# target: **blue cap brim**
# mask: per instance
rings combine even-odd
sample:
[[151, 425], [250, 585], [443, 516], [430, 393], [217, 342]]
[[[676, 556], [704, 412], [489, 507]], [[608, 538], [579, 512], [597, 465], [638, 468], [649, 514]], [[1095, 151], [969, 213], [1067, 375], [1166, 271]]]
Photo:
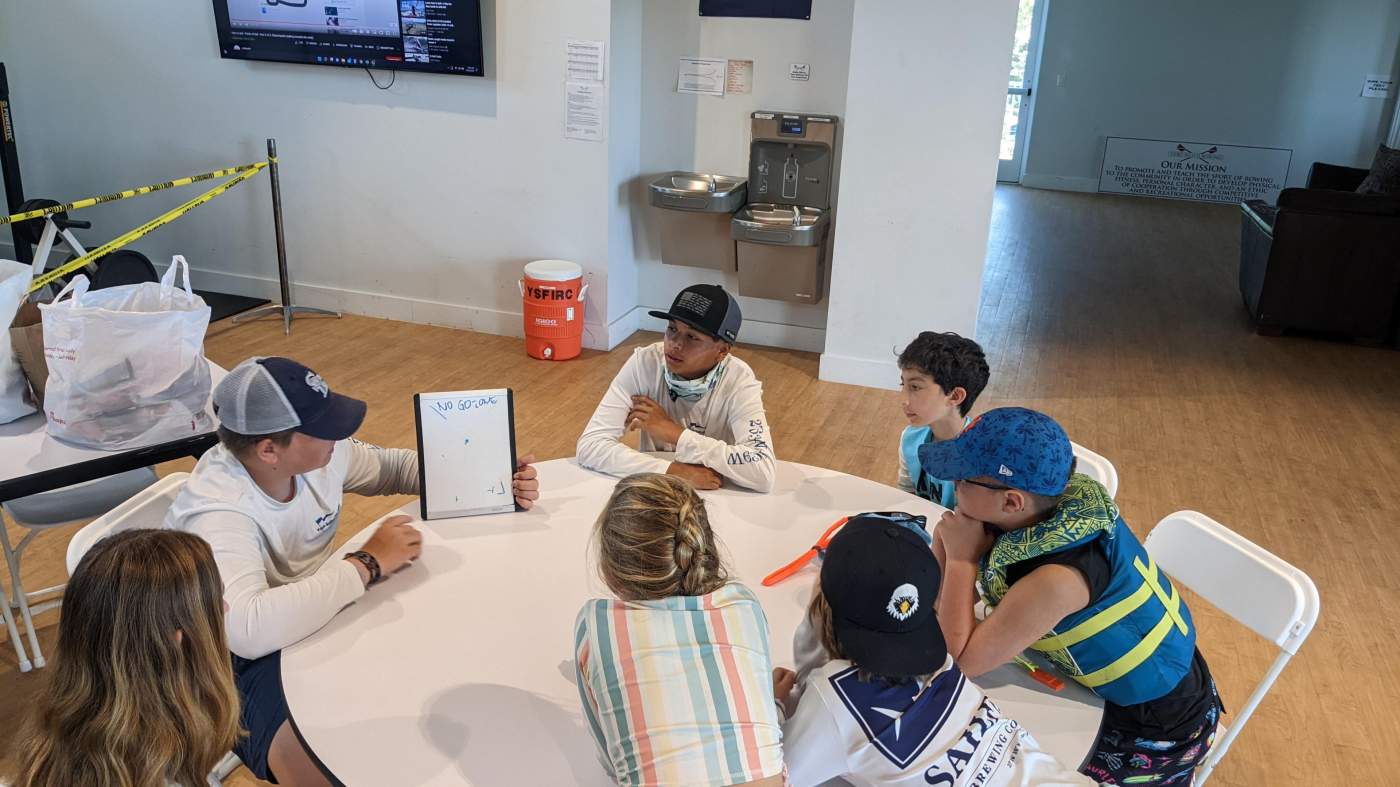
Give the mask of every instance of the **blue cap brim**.
[[984, 474], [978, 463], [964, 451], [965, 441], [961, 437], [952, 439], [923, 444], [917, 449], [921, 470], [932, 477], [946, 481], [962, 480]]
[[367, 404], [363, 401], [331, 392], [329, 405], [316, 419], [307, 421], [296, 427], [295, 431], [320, 439], [337, 441], [349, 438], [361, 427], [367, 411]]

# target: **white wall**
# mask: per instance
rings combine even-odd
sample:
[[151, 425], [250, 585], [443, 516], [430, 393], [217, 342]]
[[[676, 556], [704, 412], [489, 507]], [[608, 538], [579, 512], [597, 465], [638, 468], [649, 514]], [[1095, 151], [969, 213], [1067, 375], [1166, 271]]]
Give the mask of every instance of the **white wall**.
[[921, 330], [951, 330], [970, 336], [974, 332], [996, 170], [999, 136], [1016, 10], [1016, 0], [883, 0], [859, 4], [855, 10], [846, 116], [841, 206], [838, 213], [825, 349], [820, 366], [820, 379], [892, 389], [899, 380], [893, 354]]
[[1213, 0], [1050, 0], [1024, 184], [1041, 187], [1096, 190], [1106, 135], [1290, 148], [1294, 150], [1289, 185], [1302, 185], [1313, 161], [1368, 167], [1377, 145], [1387, 137], [1394, 100], [1360, 98], [1361, 81], [1368, 73], [1400, 73], [1400, 4], [1392, 0], [1242, 0], [1224, 3]]
[[[823, 377], [880, 386], [894, 379], [889, 351], [925, 327], [972, 332], [988, 221], [999, 119], [1013, 17], [1012, 3], [815, 0], [812, 20], [699, 19], [695, 0], [486, 0], [487, 79], [403, 73], [390, 91], [378, 91], [361, 70], [220, 60], [208, 3], [152, 0], [138, 13], [99, 0], [0, 5], [0, 53], [9, 68], [28, 194], [73, 199], [262, 158], [265, 137], [278, 138], [295, 301], [351, 312], [507, 334], [521, 333], [518, 272], [530, 258], [561, 257], [583, 263], [590, 283], [585, 340], [590, 347], [612, 347], [636, 327], [657, 327], [644, 310], [668, 306], [677, 289], [697, 281], [719, 281], [737, 290], [735, 276], [658, 264], [659, 247], [644, 196], [648, 177], [673, 168], [745, 174], [750, 111], [762, 108], [839, 114], [846, 128], [827, 302], [809, 306], [745, 298], [745, 341], [824, 351]], [[275, 264], [266, 180], [262, 175], [135, 245], [160, 263], [179, 251], [196, 267], [196, 286], [276, 298]], [[572, 37], [608, 41], [609, 135], [601, 144], [563, 139], [564, 42]], [[753, 94], [712, 99], [675, 93], [676, 58], [687, 54], [755, 60]], [[82, 235], [92, 243], [111, 237], [198, 193], [190, 187], [84, 211], [96, 226]], [[790, 62], [809, 63], [811, 82], [788, 81]]]
[[[558, 257], [579, 261], [592, 277], [586, 342], [595, 347], [610, 343], [604, 327], [614, 294], [630, 307], [636, 296], [607, 282], [612, 243], [622, 241], [603, 197], [627, 167], [609, 168], [609, 150], [628, 141], [615, 134], [611, 144], [566, 140], [562, 137], [564, 42], [567, 38], [610, 39], [610, 0], [508, 0], [485, 3], [487, 78], [401, 73], [392, 89], [379, 92], [362, 70], [220, 60], [210, 3], [173, 0], [126, 3], [74, 2], [0, 3], [0, 53], [9, 71], [27, 194], [62, 199], [78, 198], [263, 158], [264, 137], [278, 138], [289, 250], [299, 302], [398, 319], [445, 324], [504, 334], [521, 333], [518, 270], [530, 258]], [[266, 177], [262, 175], [134, 245], [157, 261], [182, 252], [197, 270], [196, 285], [276, 298], [276, 269]], [[82, 236], [96, 240], [110, 237], [199, 192], [190, 187], [84, 211], [95, 227]]]
[[[747, 176], [751, 111], [766, 109], [845, 115], [853, 0], [814, 0], [811, 21], [742, 18], [699, 18], [696, 0], [646, 0], [643, 21], [642, 140], [641, 169], [650, 177], [675, 169]], [[641, 311], [668, 307], [678, 290], [697, 282], [718, 283], [737, 294], [737, 274], [660, 264], [660, 240], [645, 200], [645, 177], [638, 182], [638, 211], [633, 214], [638, 230]], [[828, 304], [800, 304], [740, 297], [745, 323], [740, 340], [820, 352]], [[754, 60], [753, 93], [745, 95], [701, 96], [676, 93], [677, 59], [683, 55]], [[809, 63], [813, 77], [807, 83], [788, 80], [789, 63]], [[641, 315], [639, 325], [658, 330], [661, 321]]]

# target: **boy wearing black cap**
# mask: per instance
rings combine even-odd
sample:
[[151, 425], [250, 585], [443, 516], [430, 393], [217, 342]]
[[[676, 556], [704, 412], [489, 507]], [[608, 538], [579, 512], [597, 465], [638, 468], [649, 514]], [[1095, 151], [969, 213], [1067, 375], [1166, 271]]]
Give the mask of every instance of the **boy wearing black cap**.
[[[1020, 723], [1003, 717], [993, 702], [965, 678], [948, 653], [935, 609], [940, 583], [940, 567], [929, 549], [923, 518], [894, 513], [854, 516], [830, 542], [821, 569], [820, 584], [808, 612], [808, 623], [819, 637], [826, 662], [805, 675], [792, 717], [784, 723], [784, 755], [792, 785], [804, 787], [840, 777], [855, 785], [1068, 785], [1093, 784], [1047, 755]], [[791, 682], [778, 671], [774, 690], [780, 694]]]
[[[716, 489], [726, 477], [740, 486], [766, 493], [773, 488], [776, 463], [762, 399], [762, 388], [748, 364], [730, 354], [742, 321], [738, 302], [718, 285], [694, 285], [681, 291], [668, 312], [653, 311], [649, 314], [669, 321], [663, 341], [637, 349], [616, 376], [577, 442], [577, 456], [581, 466], [618, 476], [645, 472], [664, 473], [682, 477], [698, 489]], [[640, 452], [620, 440], [631, 429], [641, 429]], [[647, 454], [654, 451], [675, 453], [674, 462]]]
[[[1106, 700], [1100, 739], [1083, 772], [1106, 784], [1188, 784], [1211, 746], [1221, 708], [1209, 670], [1196, 645], [1196, 631], [1188, 607], [1119, 514], [1117, 505], [1099, 483], [1074, 471], [1073, 447], [1063, 429], [1047, 415], [1023, 408], [1000, 408], [981, 415], [956, 439], [921, 446], [920, 461], [929, 474], [957, 481], [957, 510], [946, 513], [936, 529], [935, 551], [945, 566], [938, 612], [950, 651], [966, 674], [976, 676], [1008, 661], [1028, 647], [1043, 654], [1062, 671]], [[972, 612], [979, 592], [991, 612], [980, 624]]]
[[[231, 371], [212, 393], [221, 443], [204, 454], [166, 516], [165, 527], [197, 534], [211, 545], [224, 585], [227, 632], [242, 704], [241, 725], [250, 733], [234, 749], [245, 765], [261, 780], [273, 773], [285, 784], [326, 783], [290, 728], [280, 677], [280, 650], [319, 630], [340, 610], [364, 594], [370, 584], [408, 565], [421, 552], [421, 538], [406, 515], [387, 519], [361, 548], [337, 561], [332, 555], [344, 491], [366, 495], [419, 494], [418, 455], [408, 449], [384, 449], [349, 439], [364, 421], [366, 403], [333, 392], [313, 370], [286, 358], [250, 358]], [[516, 501], [527, 509], [538, 496], [537, 474], [527, 457], [513, 478]]]

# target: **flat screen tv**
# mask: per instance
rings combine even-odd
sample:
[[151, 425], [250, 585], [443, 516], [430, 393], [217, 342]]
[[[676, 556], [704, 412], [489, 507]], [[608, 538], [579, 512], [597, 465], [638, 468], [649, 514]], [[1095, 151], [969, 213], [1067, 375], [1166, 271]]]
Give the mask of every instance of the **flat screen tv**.
[[212, 0], [222, 58], [326, 65], [357, 68], [364, 67], [477, 76], [484, 75], [480, 0]]

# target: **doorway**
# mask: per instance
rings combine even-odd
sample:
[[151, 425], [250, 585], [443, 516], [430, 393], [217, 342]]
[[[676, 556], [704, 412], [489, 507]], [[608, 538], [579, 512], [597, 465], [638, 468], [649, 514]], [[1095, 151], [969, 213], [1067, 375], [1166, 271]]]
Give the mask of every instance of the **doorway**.
[[1000, 144], [997, 181], [1019, 183], [1023, 172], [1034, 99], [1035, 81], [1044, 25], [1045, 7], [1050, 0], [1019, 0], [1002, 133]]

